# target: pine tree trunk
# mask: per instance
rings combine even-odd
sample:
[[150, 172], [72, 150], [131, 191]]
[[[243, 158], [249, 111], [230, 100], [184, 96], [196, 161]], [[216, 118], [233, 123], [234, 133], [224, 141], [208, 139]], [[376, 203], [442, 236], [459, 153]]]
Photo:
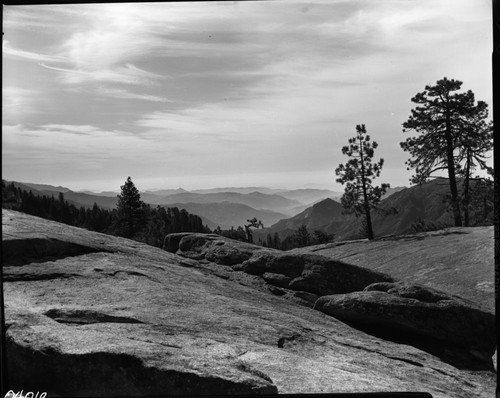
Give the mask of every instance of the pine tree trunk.
[[369, 207], [366, 206], [365, 209], [366, 218], [367, 228], [367, 236], [369, 240], [373, 240], [374, 239], [374, 235], [372, 227], [371, 216]]
[[131, 207], [129, 209], [128, 225], [129, 229], [128, 233], [130, 238], [132, 238], [134, 234], [133, 227], [133, 211]]
[[486, 198], [487, 193], [486, 191], [483, 197], [483, 216], [482, 225], [487, 225], [486, 221], [487, 219], [488, 212], [487, 205], [487, 196]]
[[450, 190], [452, 199], [453, 213], [455, 226], [462, 226], [462, 222], [459, 204], [458, 201], [458, 192], [456, 180], [455, 168], [453, 150], [453, 143], [451, 127], [450, 116], [447, 110], [446, 117], [446, 128], [445, 135], [446, 133], [447, 151], [447, 165], [449, 177]]
[[467, 157], [466, 170], [464, 186], [464, 226], [467, 227], [469, 226], [469, 194], [470, 172], [470, 157], [471, 159], [470, 149], [467, 149]]
[[366, 228], [367, 236], [369, 240], [373, 240], [374, 236], [372, 226], [370, 211], [370, 207], [368, 202], [368, 198], [366, 186], [365, 175], [364, 161], [363, 152], [364, 150], [362, 142], [360, 137], [360, 146], [361, 168], [361, 172], [363, 192], [364, 202], [364, 207], [366, 219]]

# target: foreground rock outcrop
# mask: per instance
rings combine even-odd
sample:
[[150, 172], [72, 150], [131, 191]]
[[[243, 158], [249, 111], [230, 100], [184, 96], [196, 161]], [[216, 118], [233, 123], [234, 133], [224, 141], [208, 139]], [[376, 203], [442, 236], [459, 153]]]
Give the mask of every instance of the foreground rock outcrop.
[[[215, 262], [202, 257], [198, 260], [183, 257], [129, 240], [86, 231], [3, 209], [3, 265], [9, 389], [44, 390], [65, 396], [100, 396], [125, 395], [307, 393], [367, 391], [428, 391], [435, 397], [491, 397], [495, 389], [495, 372], [461, 370], [418, 348], [385, 340], [360, 331], [335, 318], [296, 303], [286, 298], [291, 289], [270, 285], [263, 278], [289, 286], [291, 276], [275, 272], [252, 275]], [[278, 296], [269, 291], [269, 286], [282, 290], [286, 295]], [[313, 293], [294, 291], [305, 296]]]
[[490, 363], [496, 347], [495, 318], [493, 314], [483, 311], [471, 302], [454, 297], [424, 286], [401, 283], [377, 283], [367, 286], [364, 291], [320, 297], [316, 302], [314, 308], [377, 335], [402, 342], [410, 343], [453, 361], [458, 366], [479, 366], [483, 363]]

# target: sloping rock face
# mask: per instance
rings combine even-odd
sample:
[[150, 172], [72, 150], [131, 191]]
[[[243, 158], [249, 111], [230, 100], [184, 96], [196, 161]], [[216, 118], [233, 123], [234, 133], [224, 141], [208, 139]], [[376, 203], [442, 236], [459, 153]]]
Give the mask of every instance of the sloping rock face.
[[44, 391], [65, 396], [126, 396], [153, 395], [314, 393], [382, 391], [428, 391], [435, 397], [492, 397], [495, 389], [495, 372], [460, 370], [417, 348], [380, 339], [353, 328], [335, 318], [256, 288], [263, 278], [240, 271], [222, 271], [232, 267], [184, 258], [137, 242], [78, 229], [4, 209], [3, 215], [4, 290], [9, 390]]
[[400, 280], [421, 284], [474, 301], [478, 305], [493, 313], [495, 309], [494, 234], [493, 227], [453, 227], [445, 230], [382, 238], [371, 241], [365, 240], [338, 242], [322, 245], [312, 246], [291, 251], [295, 253], [309, 253], [321, 255], [334, 260], [344, 261], [376, 271], [386, 273]]
[[316, 301], [314, 308], [368, 331], [390, 338], [396, 337], [400, 341], [406, 341], [451, 359], [459, 367], [466, 361], [467, 365], [478, 367], [492, 366], [492, 357], [495, 351], [496, 341], [494, 315], [481, 310], [471, 302], [455, 298], [430, 288], [399, 282], [401, 283], [377, 283], [367, 286], [364, 291], [340, 295], [323, 296]]

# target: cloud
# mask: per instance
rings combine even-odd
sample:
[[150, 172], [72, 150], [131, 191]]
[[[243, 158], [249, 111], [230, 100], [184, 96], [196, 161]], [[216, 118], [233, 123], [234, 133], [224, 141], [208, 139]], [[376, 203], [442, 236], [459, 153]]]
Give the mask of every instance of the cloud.
[[99, 87], [97, 90], [97, 94], [104, 96], [107, 96], [119, 99], [123, 99], [126, 100], [131, 99], [145, 101], [165, 103], [170, 103], [174, 102], [174, 101], [165, 97], [158, 96], [146, 94], [139, 94], [124, 90], [125, 89]]
[[[479, 99], [490, 100], [491, 81], [488, 77], [491, 40], [486, 0], [428, 0], [382, 1], [351, 0], [347, 1], [203, 2], [71, 5], [8, 9], [5, 25], [16, 33], [6, 45], [10, 69], [28, 77], [25, 82], [10, 80], [11, 109], [21, 109], [42, 92], [54, 109], [35, 120], [27, 113], [7, 123], [23, 122], [16, 137], [27, 137], [26, 144], [47, 154], [47, 159], [38, 160], [48, 165], [52, 159], [80, 159], [87, 165], [97, 164], [118, 174], [120, 168], [136, 167], [146, 173], [164, 175], [222, 174], [230, 167], [236, 173], [264, 172], [271, 170], [279, 175], [287, 170], [331, 170], [342, 160], [339, 148], [353, 133], [355, 124], [364, 123], [380, 145], [380, 155], [386, 158], [387, 170], [402, 167], [406, 156], [399, 147], [401, 124], [409, 115], [412, 96], [445, 75], [463, 80], [465, 89], [471, 88]], [[11, 133], [7, 143], [25, 154], [21, 141], [13, 142]], [[45, 34], [35, 37], [31, 31], [41, 26]], [[41, 137], [45, 137], [51, 145], [45, 146]]]
[[2, 106], [5, 108], [12, 108], [25, 107], [29, 106], [36, 97], [41, 94], [35, 90], [23, 88], [14, 86], [3, 86], [2, 89]]
[[63, 132], [72, 134], [91, 135], [95, 133], [99, 134], [100, 130], [97, 127], [89, 125], [74, 125], [52, 124], [41, 126], [41, 131], [47, 131], [59, 133]]
[[[155, 39], [145, 31], [146, 26], [132, 10], [125, 4], [101, 4], [99, 5], [65, 5], [15, 9], [9, 8], [7, 15], [7, 26], [20, 30], [43, 26], [45, 34], [54, 36], [50, 46], [51, 56], [37, 51], [20, 50], [12, 48], [7, 41], [4, 41], [4, 53], [29, 60], [38, 61], [41, 66], [62, 73], [63, 81], [71, 85], [89, 82], [115, 82], [129, 84], [148, 84], [153, 80], [161, 79], [165, 76], [146, 71], [135, 65], [134, 60], [140, 60], [150, 52], [151, 48], [162, 43], [150, 43], [148, 39]], [[21, 18], [26, 18], [26, 24], [17, 23]], [[15, 33], [14, 38], [18, 39], [22, 36]], [[67, 30], [69, 34], [60, 34]], [[63, 19], [67, 23], [60, 23]]]
[[12, 48], [7, 40], [3, 40], [2, 50], [4, 55], [30, 60], [48, 62], [57, 62], [65, 60], [60, 56], [56, 56], [39, 53], [21, 50]]
[[[132, 160], [136, 158], [138, 153], [150, 152], [155, 149], [152, 143], [126, 131], [112, 130], [105, 130], [89, 125], [61, 125], [55, 124], [38, 126], [19, 125], [4, 125], [2, 137], [3, 151], [3, 161], [9, 171], [18, 167], [26, 169], [27, 164], [62, 174], [83, 173], [85, 169], [100, 170], [101, 173], [109, 168], [113, 169], [122, 163], [126, 159]], [[58, 168], [64, 163], [63, 169]]]
[[73, 84], [88, 82], [116, 82], [126, 84], [149, 84], [152, 79], [162, 79], [162, 76], [140, 69], [131, 64], [114, 68], [115, 69], [101, 69], [92, 71], [79, 69], [67, 69], [58, 67], [50, 66], [44, 63], [40, 63], [40, 66], [52, 70], [64, 73], [63, 78], [66, 83]]
[[21, 120], [25, 119], [29, 116], [43, 114], [45, 108], [43, 103], [44, 101], [42, 93], [38, 90], [25, 88], [16, 86], [4, 86], [2, 89], [2, 102], [3, 120], [4, 124], [8, 120]]

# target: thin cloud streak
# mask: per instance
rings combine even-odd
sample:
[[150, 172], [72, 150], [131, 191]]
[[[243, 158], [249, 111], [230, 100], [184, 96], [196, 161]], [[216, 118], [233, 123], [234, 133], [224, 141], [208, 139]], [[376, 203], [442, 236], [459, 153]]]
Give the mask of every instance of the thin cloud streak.
[[29, 60], [49, 62], [58, 62], [64, 60], [62, 57], [38, 53], [16, 49], [12, 48], [7, 40], [3, 40], [2, 47], [2, 51], [4, 55], [16, 57]]
[[152, 95], [135, 93], [127, 91], [123, 89], [104, 88], [100, 88], [96, 90], [98, 94], [124, 100], [133, 99], [145, 101], [167, 103], [172, 103], [175, 101], [170, 99], [163, 97]]
[[88, 82], [115, 82], [127, 84], [132, 84], [136, 85], [141, 84], [148, 84], [153, 79], [162, 79], [165, 77], [138, 68], [131, 64], [128, 64], [123, 67], [117, 67], [114, 69], [90, 71], [91, 70], [68, 69], [51, 66], [41, 62], [39, 65], [45, 68], [55, 71], [64, 73], [63, 77], [63, 81], [69, 84], [76, 84]]

